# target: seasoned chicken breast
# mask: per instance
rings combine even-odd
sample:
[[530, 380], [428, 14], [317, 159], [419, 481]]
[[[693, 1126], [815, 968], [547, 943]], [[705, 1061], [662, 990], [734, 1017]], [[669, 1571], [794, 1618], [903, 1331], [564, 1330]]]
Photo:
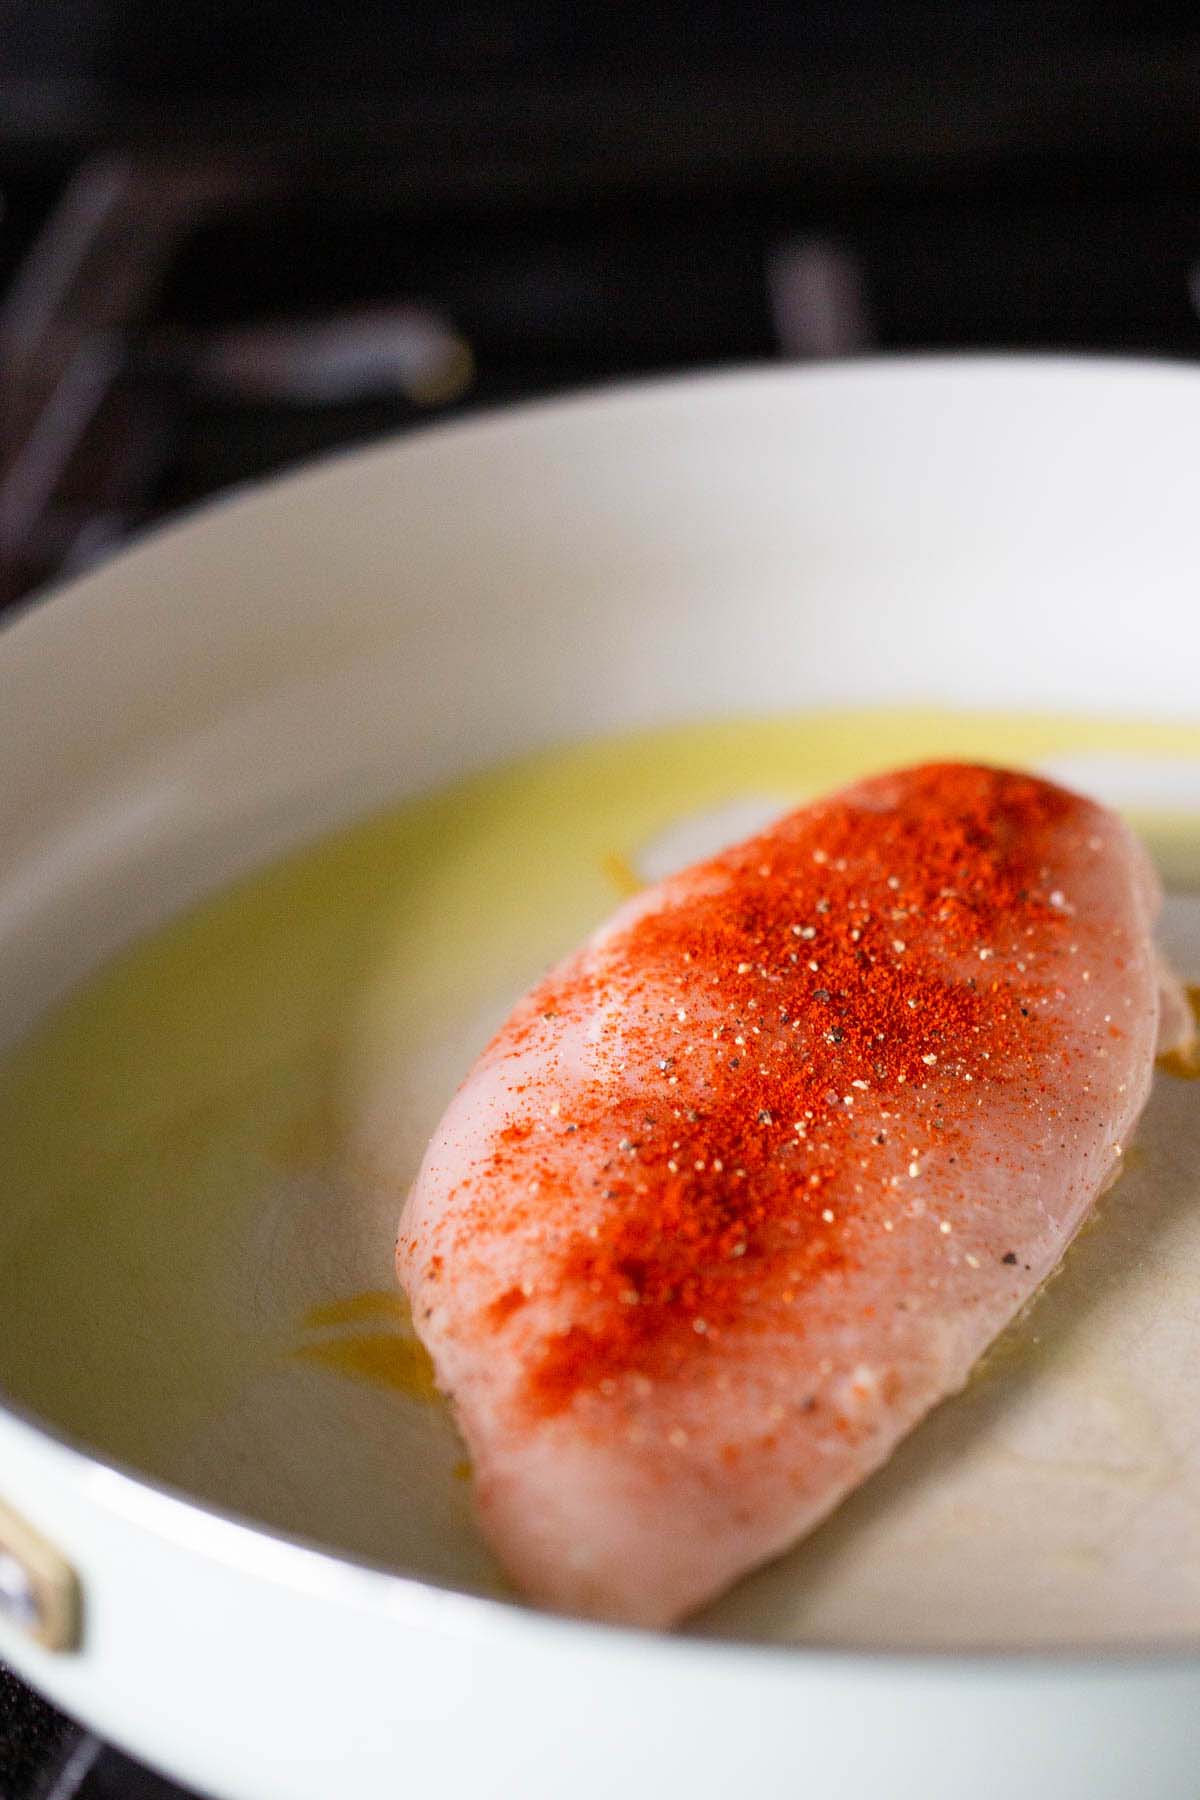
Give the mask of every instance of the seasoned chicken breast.
[[1122, 821], [1101, 806], [1025, 774], [948, 763], [879, 776], [794, 812], [764, 833], [639, 895], [520, 1003], [465, 1081], [434, 1136], [402, 1221], [397, 1260], [418, 1327], [471, 1450], [481, 1524], [516, 1582], [533, 1600], [567, 1611], [648, 1624], [671, 1623], [807, 1531], [881, 1462], [933, 1404], [962, 1386], [975, 1360], [1053, 1268], [1119, 1161], [1147, 1096], [1164, 1002], [1152, 933], [1160, 895], [1147, 855]]

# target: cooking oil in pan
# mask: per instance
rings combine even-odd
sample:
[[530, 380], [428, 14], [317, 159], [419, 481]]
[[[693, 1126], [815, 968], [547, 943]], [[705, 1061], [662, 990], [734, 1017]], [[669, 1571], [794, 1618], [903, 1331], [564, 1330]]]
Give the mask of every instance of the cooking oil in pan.
[[[498, 1575], [473, 1526], [461, 1446], [393, 1279], [392, 1252], [399, 1213], [429, 1132], [477, 1052], [523, 988], [665, 862], [716, 847], [717, 836], [868, 770], [950, 755], [1032, 765], [1128, 799], [1171, 888], [1200, 892], [1200, 730], [904, 711], [838, 713], [682, 727], [543, 753], [399, 806], [314, 845], [213, 898], [100, 971], [0, 1066], [0, 1143], [5, 1204], [0, 1221], [0, 1383], [14, 1399], [82, 1442], [216, 1504], [345, 1550], [453, 1583], [499, 1591]], [[1179, 1396], [1164, 1370], [1200, 1367], [1193, 1289], [1200, 1276], [1195, 1088], [1162, 1080], [1146, 1120], [1141, 1155], [1032, 1314], [1029, 1361], [1008, 1359], [929, 1420], [884, 1471], [785, 1563], [741, 1586], [708, 1614], [704, 1629], [826, 1641], [1027, 1641], [1136, 1627], [1161, 1634], [1200, 1620], [1200, 1472], [1177, 1441]], [[1179, 1536], [1177, 1579], [1158, 1593], [1139, 1562], [1148, 1530]], [[1184, 899], [1167, 916], [1187, 973], [1200, 976], [1200, 936]]]

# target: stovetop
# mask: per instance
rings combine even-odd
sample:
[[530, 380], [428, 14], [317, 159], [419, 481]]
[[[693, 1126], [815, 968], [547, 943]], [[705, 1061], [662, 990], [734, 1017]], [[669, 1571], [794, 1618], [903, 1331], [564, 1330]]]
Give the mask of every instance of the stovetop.
[[952, 159], [949, 169], [862, 171], [733, 167], [713, 178], [693, 153], [674, 169], [622, 164], [610, 184], [594, 166], [572, 181], [522, 173], [485, 194], [469, 179], [421, 189], [378, 152], [309, 166], [267, 153], [101, 152], [79, 160], [36, 225], [16, 190], [7, 235], [11, 271], [0, 315], [0, 370], [7, 396], [0, 423], [0, 602], [82, 568], [146, 525], [215, 491], [342, 445], [479, 407], [601, 382], [692, 368], [903, 350], [1046, 348], [1194, 356], [1200, 349], [1200, 141], [1194, 154], [1009, 157], [1000, 168]]
[[[1099, 25], [1073, 61], [1068, 41], [1021, 65], [1004, 61], [1003, 6], [973, 8], [994, 21], [994, 88], [954, 65], [942, 80], [905, 66], [891, 25], [881, 66], [807, 84], [787, 62], [723, 75], [710, 59], [689, 86], [654, 85], [592, 59], [542, 85], [501, 74], [387, 107], [377, 96], [347, 100], [335, 130], [287, 149], [276, 102], [259, 141], [235, 107], [202, 129], [196, 107], [169, 143], [133, 123], [25, 136], [15, 150], [0, 137], [0, 607], [109, 553], [132, 533], [214, 492], [332, 449], [479, 408], [616, 379], [731, 364], [812, 361], [873, 351], [1007, 348], [1200, 354], [1200, 136], [1193, 119], [1200, 41], [1171, 45], [1172, 7], [1149, 7], [1164, 30], [1124, 60]], [[0, 1669], [0, 1800], [187, 1800], [186, 1795], [59, 1715]], [[1066, 30], [1079, 10], [1064, 3], [1042, 11]], [[479, 30], [502, 9], [480, 7]]]
[[64, 1717], [0, 1666], [0, 1795], [5, 1800], [201, 1800], [197, 1796], [136, 1763]]

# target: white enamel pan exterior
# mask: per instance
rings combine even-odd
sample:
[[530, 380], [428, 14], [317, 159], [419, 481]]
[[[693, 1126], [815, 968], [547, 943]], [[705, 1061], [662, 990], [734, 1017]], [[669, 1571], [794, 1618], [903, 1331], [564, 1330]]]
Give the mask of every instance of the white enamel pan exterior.
[[[1200, 710], [1200, 373], [1163, 366], [993, 360], [903, 363], [690, 380], [531, 409], [375, 447], [206, 509], [33, 608], [0, 636], [0, 1032], [7, 1043], [99, 960], [234, 874], [386, 799], [541, 743], [668, 720], [829, 704], [916, 701], [1194, 718]], [[1200, 1656], [875, 1656], [701, 1642], [580, 1625], [363, 1566], [208, 1511], [60, 1440], [48, 1421], [0, 1408], [0, 1507], [0, 1542], [24, 1522], [79, 1584], [76, 1645], [51, 1651], [0, 1617], [0, 1654], [46, 1693], [120, 1744], [220, 1800], [381, 1800], [385, 1796], [765, 1796], [1193, 1800], [1200, 1783]]]

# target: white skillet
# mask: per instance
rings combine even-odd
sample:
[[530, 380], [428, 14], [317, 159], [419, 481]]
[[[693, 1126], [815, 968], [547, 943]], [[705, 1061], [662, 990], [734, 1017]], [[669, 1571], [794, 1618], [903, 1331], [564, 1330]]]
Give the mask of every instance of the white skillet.
[[[0, 1036], [7, 1045], [102, 959], [237, 874], [380, 803], [542, 744], [671, 720], [903, 701], [1195, 719], [1200, 711], [1200, 373], [1164, 366], [994, 359], [874, 365], [681, 381], [518, 411], [359, 452], [200, 511], [34, 608], [0, 636]], [[997, 1651], [904, 1651], [886, 1617], [862, 1619], [844, 1643], [789, 1642], [782, 1592], [764, 1575], [712, 1638], [651, 1636], [562, 1621], [426, 1579], [363, 1547], [364, 1495], [329, 1465], [327, 1524], [293, 1513], [269, 1442], [233, 1446], [262, 1475], [257, 1516], [233, 1516], [221, 1466], [199, 1475], [191, 1494], [68, 1437], [49, 1402], [34, 1417], [5, 1374], [30, 1359], [30, 1307], [6, 1338], [4, 1286], [22, 1278], [11, 1246], [37, 1226], [38, 1195], [5, 1190], [0, 1210], [0, 1535], [0, 1657], [109, 1737], [221, 1800], [370, 1800], [420, 1792], [473, 1797], [812, 1795], [1086, 1799], [1194, 1795], [1200, 1759], [1200, 1516], [1184, 1469], [1172, 1558], [1147, 1581], [1179, 1602], [1152, 1648], [1131, 1649], [1082, 1618], [1075, 1646], [1028, 1654], [1011, 1611]], [[1162, 1303], [1175, 1321], [1184, 1410], [1200, 1389], [1185, 1269]], [[1194, 767], [1146, 765], [1128, 777], [1168, 803], [1200, 794]], [[320, 1445], [330, 1420], [291, 1421], [291, 1446]], [[61, 1323], [50, 1309], [37, 1318], [49, 1352]], [[148, 1355], [137, 1379], [162, 1379]]]

